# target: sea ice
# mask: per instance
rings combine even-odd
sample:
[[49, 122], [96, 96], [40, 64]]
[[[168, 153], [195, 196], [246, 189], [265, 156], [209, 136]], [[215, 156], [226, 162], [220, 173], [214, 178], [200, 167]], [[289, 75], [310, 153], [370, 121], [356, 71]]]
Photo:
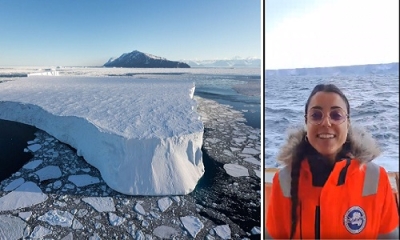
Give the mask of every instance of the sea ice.
[[244, 161], [257, 165], [259, 165], [260, 167], [261, 163], [258, 159], [257, 159], [253, 157], [247, 157], [243, 159]]
[[204, 226], [203, 224], [197, 217], [193, 216], [187, 216], [183, 217], [180, 217], [180, 219], [185, 228], [193, 238], [196, 238], [197, 235], [201, 230]]
[[236, 177], [249, 176], [249, 174], [248, 169], [240, 165], [236, 164], [226, 164], [223, 166], [227, 173], [231, 176]]
[[51, 225], [55, 226], [56, 225], [63, 227], [71, 227], [73, 219], [74, 218], [72, 214], [67, 211], [54, 210], [50, 210], [42, 216], [39, 217], [38, 220], [44, 221]]
[[113, 199], [110, 197], [86, 197], [88, 198], [83, 198], [82, 200], [90, 205], [99, 212], [113, 212], [116, 210], [115, 207]]
[[163, 225], [157, 227], [153, 230], [153, 234], [158, 237], [162, 239], [173, 239], [173, 237], [177, 236], [179, 233], [175, 228]]
[[243, 149], [242, 153], [245, 154], [249, 154], [253, 155], [260, 154], [260, 151], [257, 150], [252, 148], [247, 148], [247, 147]]
[[256, 226], [257, 227], [253, 227], [251, 230], [251, 232], [254, 236], [255, 235], [261, 234], [261, 230], [260, 227]]
[[41, 239], [45, 236], [51, 234], [52, 232], [51, 230], [45, 227], [38, 225], [40, 226], [36, 226], [30, 235], [30, 238], [35, 239]]
[[213, 228], [216, 233], [220, 238], [225, 239], [231, 239], [231, 231], [229, 225], [219, 225], [221, 226], [217, 226]]
[[109, 219], [109, 222], [111, 226], [118, 226], [124, 223], [125, 222], [125, 218], [121, 217], [120, 217], [117, 215], [111, 212], [110, 211], [108, 215]]
[[0, 239], [21, 239], [23, 236], [24, 230], [26, 226], [25, 222], [19, 218], [12, 216], [0, 215]]
[[135, 207], [134, 205], [134, 210], [138, 213], [142, 215], [146, 215], [146, 213], [143, 207], [140, 203], [136, 203]]
[[157, 203], [158, 203], [158, 206], [161, 212], [165, 212], [171, 205], [172, 204], [172, 200], [168, 197], [164, 197], [164, 198], [159, 199]]
[[3, 211], [13, 210], [21, 208], [29, 207], [43, 202], [47, 200], [47, 195], [43, 193], [39, 187], [35, 183], [31, 182], [26, 182], [13, 191], [4, 196], [0, 198], [0, 212]]
[[24, 165], [23, 167], [24, 169], [33, 170], [39, 166], [43, 161], [41, 160], [33, 160], [35, 161], [31, 161]]
[[47, 166], [35, 172], [35, 174], [37, 174], [40, 180], [40, 181], [44, 181], [50, 179], [56, 179], [61, 177], [62, 175], [60, 168], [57, 166]]
[[60, 240], [73, 240], [73, 233], [71, 232], [63, 238]]
[[[32, 125], [49, 133], [59, 140], [70, 145], [76, 149], [79, 156], [83, 156], [85, 160], [100, 171], [103, 179], [113, 190], [130, 195], [178, 195], [187, 194], [193, 191], [198, 181], [205, 174], [201, 151], [204, 126], [196, 110], [197, 103], [194, 99], [194, 85], [192, 80], [172, 79], [138, 79], [123, 77], [78, 77], [68, 76], [51, 77], [35, 76], [2, 83], [0, 90], [0, 118]], [[37, 151], [42, 146], [36, 143], [27, 147], [32, 151]]]
[[22, 212], [18, 213], [18, 216], [22, 219], [26, 221], [28, 221], [32, 215], [32, 212]]
[[24, 178], [19, 178], [12, 181], [12, 182], [7, 185], [4, 189], [4, 191], [11, 191], [15, 189], [21, 185], [25, 182]]
[[81, 174], [83, 175], [72, 175], [68, 177], [68, 180], [75, 184], [77, 187], [81, 187], [93, 184], [99, 183], [100, 181], [97, 177], [93, 177], [89, 175], [85, 174]]
[[39, 144], [35, 144], [28, 146], [28, 149], [33, 152], [35, 152], [41, 148], [41, 145]]

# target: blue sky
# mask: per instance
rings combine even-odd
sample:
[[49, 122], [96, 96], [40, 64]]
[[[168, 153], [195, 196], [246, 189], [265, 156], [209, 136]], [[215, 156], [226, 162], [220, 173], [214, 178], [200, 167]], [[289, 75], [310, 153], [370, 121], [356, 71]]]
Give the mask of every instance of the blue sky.
[[55, 1], [41, 0], [5, 0], [0, 2], [0, 66], [95, 66], [102, 65], [111, 57], [118, 57], [123, 53], [130, 52], [136, 50], [173, 60], [194, 59], [202, 60], [231, 58], [236, 56], [261, 58], [262, 52], [261, 4], [260, 0], [199, 0], [195, 1], [175, 0], [117, 0], [113, 1], [107, 0], [84, 1], [80, 0], [59, 0]]
[[276, 69], [331, 66], [338, 66], [381, 63], [399, 62], [399, 0], [266, 0], [265, 6], [265, 34], [264, 38], [265, 44], [265, 69]]

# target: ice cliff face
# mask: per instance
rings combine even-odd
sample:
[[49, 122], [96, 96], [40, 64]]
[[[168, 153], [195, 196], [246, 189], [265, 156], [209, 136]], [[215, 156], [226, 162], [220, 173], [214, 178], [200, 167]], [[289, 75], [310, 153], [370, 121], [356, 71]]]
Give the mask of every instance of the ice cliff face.
[[149, 54], [143, 53], [136, 50], [129, 53], [123, 53], [120, 57], [115, 59], [111, 58], [108, 62], [103, 65], [106, 67], [115, 67], [136, 68], [191, 68], [188, 64], [181, 62], [174, 61], [170, 61], [164, 58], [159, 57]]
[[128, 195], [178, 195], [191, 193], [204, 172], [201, 148], [204, 127], [196, 110], [196, 103], [193, 98], [194, 86], [192, 82], [180, 80], [136, 79], [118, 77], [67, 77], [36, 76], [23, 79], [1, 83], [0, 96], [0, 118], [36, 126], [75, 148], [78, 154], [99, 170], [106, 183], [115, 190]]

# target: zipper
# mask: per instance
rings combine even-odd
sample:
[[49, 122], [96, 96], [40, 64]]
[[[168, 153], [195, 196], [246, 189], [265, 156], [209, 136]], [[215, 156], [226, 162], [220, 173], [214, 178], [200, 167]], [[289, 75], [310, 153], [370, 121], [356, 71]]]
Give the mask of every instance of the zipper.
[[300, 200], [300, 239], [303, 239], [302, 234], [302, 203]]
[[316, 206], [315, 217], [315, 239], [320, 239], [320, 206]]

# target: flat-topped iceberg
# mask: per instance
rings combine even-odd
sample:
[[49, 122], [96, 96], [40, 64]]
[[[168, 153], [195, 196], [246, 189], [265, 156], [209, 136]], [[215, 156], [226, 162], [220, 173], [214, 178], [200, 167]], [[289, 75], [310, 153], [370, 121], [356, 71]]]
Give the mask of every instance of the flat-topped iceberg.
[[119, 77], [67, 77], [35, 76], [6, 82], [0, 84], [0, 118], [32, 125], [49, 133], [61, 141], [74, 147], [79, 155], [100, 171], [105, 182], [116, 191], [131, 195], [177, 195], [190, 193], [204, 173], [201, 148], [204, 127], [196, 110], [196, 103], [193, 98], [194, 90], [194, 83], [188, 80], [154, 79], [138, 79]]

